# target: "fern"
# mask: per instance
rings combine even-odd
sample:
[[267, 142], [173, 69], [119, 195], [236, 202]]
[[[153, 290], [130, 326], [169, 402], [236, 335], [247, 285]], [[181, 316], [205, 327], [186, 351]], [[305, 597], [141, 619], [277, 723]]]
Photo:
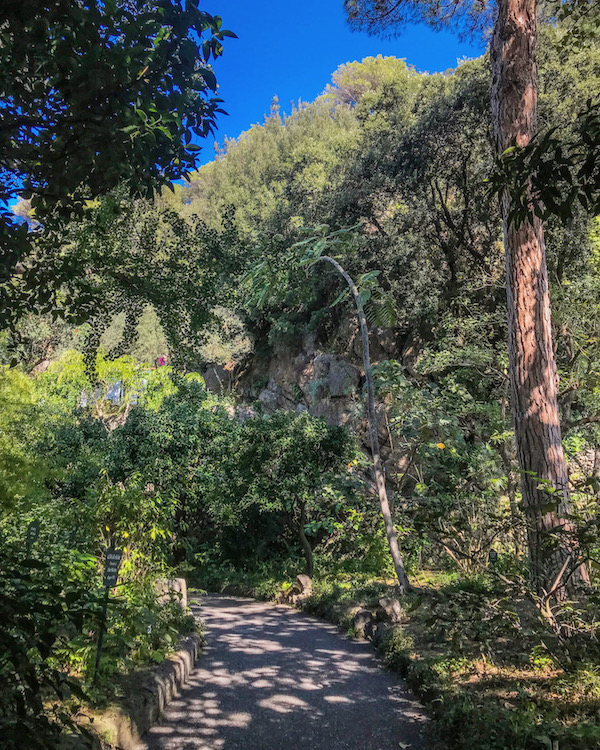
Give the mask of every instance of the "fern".
[[397, 320], [396, 309], [392, 297], [384, 292], [377, 286], [376, 293], [372, 295], [368, 305], [365, 309], [366, 318], [370, 325], [384, 328], [393, 326]]

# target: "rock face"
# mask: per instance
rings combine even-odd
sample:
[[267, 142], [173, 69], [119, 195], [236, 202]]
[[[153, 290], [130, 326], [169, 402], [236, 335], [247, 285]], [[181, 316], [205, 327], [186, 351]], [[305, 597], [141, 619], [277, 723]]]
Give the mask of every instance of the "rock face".
[[[340, 356], [315, 352], [301, 352], [292, 359], [288, 352], [280, 352], [280, 356], [270, 361], [267, 382], [256, 397], [267, 414], [281, 409], [299, 411], [308, 410], [311, 415], [321, 417], [331, 424], [342, 424], [348, 421], [358, 399], [361, 374], [357, 367]], [[247, 383], [242, 388], [242, 396], [251, 397], [251, 384]]]
[[357, 368], [348, 361], [331, 354], [318, 354], [313, 360], [314, 379], [311, 384], [314, 388], [314, 398], [341, 398], [350, 396], [358, 390], [361, 376]]
[[[245, 417], [252, 416], [254, 408], [267, 414], [280, 410], [301, 412], [306, 410], [313, 416], [321, 418], [331, 425], [344, 425], [350, 428], [362, 442], [366, 450], [370, 450], [363, 392], [364, 381], [361, 340], [355, 316], [350, 316], [340, 324], [335, 336], [325, 343], [317, 339], [316, 333], [307, 333], [293, 342], [278, 342], [269, 352], [268, 356], [255, 354], [234, 377], [217, 366], [209, 366], [203, 374], [208, 389], [215, 392], [234, 390], [243, 405], [236, 406], [236, 414], [244, 411]], [[386, 359], [396, 359], [411, 367], [419, 351], [420, 342], [396, 330], [375, 328], [370, 331], [371, 358], [374, 363]], [[380, 403], [377, 408], [379, 416], [379, 434], [383, 458], [389, 477], [405, 469], [405, 458], [396, 454], [395, 463], [391, 462], [390, 438], [384, 406]]]
[[221, 394], [226, 392], [230, 379], [229, 374], [222, 365], [211, 365], [202, 372], [202, 376], [204, 379], [207, 389], [212, 392]]
[[295, 403], [292, 397], [284, 392], [280, 384], [272, 378], [270, 378], [266, 387], [258, 394], [258, 401], [262, 403], [265, 412], [271, 413], [279, 409], [284, 409], [289, 410], [294, 408]]
[[[354, 356], [351, 351], [346, 355], [324, 352], [317, 346], [313, 335], [307, 335], [299, 342], [299, 346], [294, 349], [281, 345], [275, 347], [268, 361], [255, 360], [238, 381], [237, 393], [246, 402], [260, 402], [265, 413], [269, 414], [278, 410], [297, 411], [307, 411], [333, 425], [349, 424], [360, 432], [360, 423], [364, 420], [361, 399], [363, 376], [358, 366], [353, 362]], [[208, 379], [206, 384], [212, 389]]]

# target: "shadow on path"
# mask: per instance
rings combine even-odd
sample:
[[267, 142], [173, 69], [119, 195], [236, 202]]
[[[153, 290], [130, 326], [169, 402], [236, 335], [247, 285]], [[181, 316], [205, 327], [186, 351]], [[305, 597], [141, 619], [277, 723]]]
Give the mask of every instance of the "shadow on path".
[[207, 644], [196, 669], [180, 697], [170, 704], [163, 723], [151, 729], [146, 738], [148, 750], [393, 750], [407, 746], [412, 750], [426, 750], [420, 731], [426, 719], [423, 709], [400, 681], [382, 668], [368, 643], [353, 641], [343, 637], [336, 627], [289, 608], [234, 597], [208, 596], [202, 598], [200, 614], [205, 623]]

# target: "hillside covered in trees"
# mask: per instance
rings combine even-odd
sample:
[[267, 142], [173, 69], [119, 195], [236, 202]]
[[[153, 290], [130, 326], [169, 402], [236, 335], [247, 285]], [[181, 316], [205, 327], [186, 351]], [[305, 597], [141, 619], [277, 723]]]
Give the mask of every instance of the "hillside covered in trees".
[[[99, 706], [111, 699], [114, 677], [163, 658], [192, 624], [177, 602], [157, 602], [155, 582], [179, 574], [199, 588], [290, 601], [376, 640], [389, 666], [403, 674], [436, 718], [430, 735], [434, 747], [483, 748], [600, 748], [600, 690], [598, 633], [600, 488], [600, 224], [592, 202], [574, 193], [566, 213], [540, 183], [556, 377], [550, 365], [529, 387], [533, 393], [556, 385], [560, 441], [539, 458], [549, 465], [564, 452], [569, 482], [563, 487], [523, 462], [535, 448], [512, 413], [516, 393], [507, 312], [506, 237], [515, 225], [534, 227], [539, 219], [497, 200], [503, 174], [489, 99], [494, 83], [489, 52], [443, 73], [418, 72], [406, 60], [379, 56], [341, 64], [319, 97], [284, 112], [276, 100], [262, 123], [223, 144], [214, 160], [196, 169], [192, 136], [179, 133], [180, 122], [143, 119], [119, 127], [140, 129], [123, 146], [132, 168], [78, 192], [67, 181], [58, 199], [14, 176], [21, 197], [1, 229], [8, 248], [0, 282], [4, 327], [0, 334], [0, 522], [2, 566], [0, 600], [8, 618], [0, 627], [0, 731], [16, 749], [33, 727], [43, 749], [59, 747], [82, 701]], [[574, 24], [569, 14], [540, 20], [536, 42], [539, 70], [538, 137], [525, 165], [541, 174], [573, 146], [600, 88], [600, 55], [593, 22]], [[218, 20], [203, 17], [201, 31], [211, 39], [200, 68], [170, 82], [176, 89], [205, 99], [193, 133], [204, 135], [219, 109], [209, 59], [218, 57], [224, 33]], [[113, 608], [102, 616], [101, 574], [108, 548], [122, 549], [121, 577]], [[141, 152], [149, 129], [163, 158], [183, 160], [172, 174]], [[389, 596], [399, 603], [396, 627], [376, 628]], [[128, 150], [150, 159], [159, 169], [150, 179]], [[107, 629], [104, 662], [96, 662], [100, 624]], [[298, 574], [311, 578], [311, 596], [298, 597]], [[185, 40], [180, 40], [180, 65], [188, 65]], [[170, 147], [181, 136], [187, 158]], [[559, 175], [568, 183], [574, 155]]]

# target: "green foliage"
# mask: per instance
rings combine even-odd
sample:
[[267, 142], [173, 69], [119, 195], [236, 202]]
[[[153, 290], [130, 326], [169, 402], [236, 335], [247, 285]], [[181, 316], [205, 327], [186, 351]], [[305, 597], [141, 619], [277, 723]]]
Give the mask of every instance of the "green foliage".
[[[180, 498], [169, 488], [162, 493], [134, 470], [117, 481], [107, 471], [124, 413], [117, 411], [107, 415], [103, 395], [80, 407], [81, 387], [87, 384], [82, 355], [70, 351], [36, 379], [5, 367], [0, 373], [0, 410], [7, 463], [2, 469], [0, 524], [2, 571], [0, 579], [2, 606], [0, 676], [2, 680], [0, 721], [3, 740], [13, 749], [23, 747], [24, 738], [36, 735], [30, 746], [44, 748], [59, 747], [64, 731], [76, 731], [71, 718], [82, 700], [104, 701], [116, 690], [121, 676], [138, 665], [159, 660], [177, 644], [180, 634], [194, 627], [193, 620], [184, 614], [179, 602], [159, 603], [154, 586], [156, 579], [168, 577], [174, 541], [175, 517]], [[153, 384], [137, 408], [154, 415], [169, 394], [178, 390], [167, 376], [170, 368], [158, 368], [156, 379], [129, 356], [112, 361], [99, 356], [99, 373], [104, 387], [119, 379], [128, 392]], [[97, 687], [90, 689], [101, 617], [102, 575], [105, 549], [112, 545], [124, 550], [119, 583], [111, 598], [105, 643]], [[33, 519], [40, 525], [40, 538], [33, 544], [30, 559], [26, 559], [23, 550], [27, 526]], [[199, 376], [182, 379], [181, 391], [190, 398], [190, 389], [203, 389]]]
[[205, 335], [200, 350], [202, 358], [207, 362], [224, 366], [230, 372], [238, 363], [243, 362], [252, 351], [252, 342], [245, 329], [242, 319], [235, 312], [219, 306], [214, 309], [215, 320]]
[[4, 364], [17, 362], [29, 371], [35, 368], [42, 369], [51, 361], [61, 356], [65, 351], [78, 345], [78, 331], [63, 321], [53, 319], [51, 315], [42, 316], [30, 313], [22, 317], [14, 327], [0, 332], [0, 361]]
[[[8, 9], [1, 33], [2, 64], [1, 85], [5, 100], [2, 134], [0, 138], [2, 201], [1, 241], [4, 257], [1, 281], [5, 282], [24, 253], [30, 249], [26, 224], [15, 222], [6, 204], [18, 195], [33, 196], [37, 219], [47, 225], [50, 218], [47, 210], [51, 205], [67, 216], [86, 202], [124, 182], [130, 192], [151, 195], [154, 189], [184, 176], [196, 165], [199, 148], [192, 140], [206, 136], [214, 126], [221, 99], [213, 95], [218, 85], [209, 62], [221, 54], [223, 38], [235, 35], [221, 28], [221, 19], [199, 10], [196, 2], [142, 0], [80, 3], [63, 0], [45, 8], [38, 0], [26, 0]], [[28, 287], [44, 296], [34, 273]]]
[[169, 347], [160, 320], [155, 310], [151, 305], [147, 305], [140, 314], [135, 334], [127, 348], [121, 344], [125, 333], [126, 313], [120, 313], [112, 320], [109, 326], [104, 332], [100, 340], [100, 351], [112, 352], [120, 345], [123, 354], [129, 354], [139, 361], [153, 366], [160, 357], [168, 355]]
[[[600, 197], [600, 104], [597, 100], [599, 77], [599, 61], [596, 40], [599, 16], [594, 3], [578, 2], [552, 3], [548, 9], [561, 23], [542, 28], [541, 121], [538, 134], [525, 148], [512, 146], [498, 158], [491, 184], [492, 190], [500, 194], [507, 186], [511, 192], [511, 221], [520, 222], [535, 215], [545, 220], [557, 217], [562, 224], [576, 222], [582, 213], [592, 216], [598, 213]], [[568, 64], [558, 69], [565, 56]], [[546, 86], [552, 76], [556, 82]], [[555, 55], [557, 48], [563, 56]]]
[[441, 355], [431, 351], [421, 359], [423, 369], [435, 377], [434, 381], [424, 378], [415, 382], [397, 361], [383, 361], [376, 368], [378, 388], [387, 401], [397, 450], [407, 457], [404, 471], [398, 476], [399, 490], [408, 500], [404, 507], [403, 521], [408, 531], [405, 541], [407, 549], [423, 558], [423, 551], [437, 563], [442, 550], [464, 571], [476, 570], [487, 563], [488, 553], [493, 546], [504, 545], [509, 548], [515, 536], [521, 534], [521, 520], [514, 508], [515, 497], [511, 497], [504, 463], [506, 444], [513, 436], [500, 434], [507, 425], [500, 405], [494, 399], [503, 397], [502, 372], [489, 364], [489, 354], [477, 349], [471, 352], [462, 348], [454, 353], [445, 339]]
[[244, 236], [262, 236], [271, 238], [278, 232], [285, 235], [303, 223], [319, 222], [318, 203], [323, 200], [331, 200], [338, 185], [340, 163], [354, 154], [359, 130], [356, 119], [346, 106], [336, 106], [328, 93], [309, 104], [301, 103], [288, 116], [282, 117], [276, 100], [263, 125], [256, 125], [236, 139], [227, 141], [223, 150], [215, 161], [202, 167], [192, 176], [189, 187], [184, 187], [176, 193], [185, 215], [200, 214], [213, 229], [219, 226], [223, 211], [230, 205], [235, 207], [237, 225]]
[[0, 432], [0, 497], [2, 501], [0, 512], [5, 512], [26, 498], [37, 499], [44, 496], [44, 480], [46, 465], [42, 457], [31, 452], [28, 437], [43, 425], [33, 406], [35, 399], [33, 383], [24, 375], [1, 365], [0, 370], [0, 413], [2, 417], [2, 428]]
[[82, 686], [69, 673], [60, 657], [71, 637], [92, 624], [99, 611], [99, 600], [90, 588], [90, 571], [95, 569], [95, 559], [83, 555], [71, 557], [68, 564], [64, 561], [45, 562], [35, 559], [25, 560], [14, 546], [3, 545], [0, 551], [2, 574], [0, 578], [0, 600], [3, 616], [0, 632], [1, 657], [0, 662], [0, 728], [4, 747], [14, 750], [27, 746], [46, 750], [60, 747], [62, 727], [76, 728], [64, 703], [73, 696], [83, 698]]
[[[269, 414], [236, 401], [235, 386], [256, 394], [273, 374], [273, 353], [294, 357], [299, 350], [356, 352], [346, 293], [317, 260], [330, 253], [355, 278], [371, 331], [381, 416], [380, 433], [397, 530], [420, 592], [406, 600], [407, 628], [391, 633], [383, 651], [389, 665], [407, 675], [414, 689], [435, 706], [439, 730], [453, 747], [468, 746], [476, 735], [487, 748], [595, 747], [597, 595], [592, 591], [546, 610], [529, 586], [507, 373], [504, 273], [499, 212], [484, 181], [494, 167], [488, 110], [490, 80], [486, 59], [465, 61], [443, 75], [420, 74], [398, 59], [377, 57], [341, 66], [323, 95], [282, 117], [276, 104], [264, 123], [226, 144], [215, 161], [191, 175], [191, 184], [150, 199], [131, 199], [128, 189], [116, 187], [68, 219], [60, 206], [27, 216], [45, 228], [10, 283], [10, 305], [37, 309], [0, 340], [1, 359], [17, 358], [23, 370], [0, 370], [1, 529], [11, 549], [22, 541], [29, 521], [41, 522], [40, 542], [54, 571], [71, 570], [68, 587], [90, 605], [88, 618], [46, 638], [41, 627], [31, 636], [50, 644], [47, 659], [29, 648], [17, 666], [43, 682], [57, 670], [86, 683], [94, 658], [100, 573], [105, 548], [114, 543], [124, 550], [121, 582], [113, 594], [97, 701], [106, 696], [113, 677], [143, 662], [158, 661], [190, 623], [175, 605], [158, 606], [153, 582], [176, 568], [204, 587], [269, 598], [289, 592], [303, 565], [316, 571], [313, 595], [304, 606], [350, 625], [347, 607], [390, 594], [386, 579], [393, 575], [377, 510], [370, 494], [366, 459], [348, 432], [301, 412]], [[575, 490], [574, 533], [590, 561], [592, 584], [597, 584], [599, 471], [579, 464], [600, 445], [600, 317], [597, 297], [599, 265], [597, 226], [578, 209], [569, 228], [549, 220], [547, 239], [563, 432]], [[540, 33], [541, 120], [546, 128], [564, 127], [565, 139], [577, 131], [573, 113], [582, 109], [600, 81], [600, 58], [593, 46], [559, 47], [563, 22]], [[36, 587], [36, 571], [17, 559], [14, 577], [0, 583], [14, 594], [17, 578], [34, 611], [62, 602], [63, 590], [45, 600]], [[224, 368], [226, 399], [209, 394], [200, 374], [208, 363]], [[316, 401], [322, 382], [288, 383], [299, 404], [307, 393]], [[55, 733], [31, 695], [26, 719]], [[112, 404], [106, 392], [118, 384], [123, 400]], [[438, 577], [434, 593], [421, 585], [428, 576]], [[53, 609], [50, 618], [63, 623], [69, 612]], [[168, 354], [169, 366], [154, 367], [156, 357]], [[92, 195], [75, 188], [75, 202]]]
[[[236, 230], [226, 216], [221, 231], [211, 230], [196, 215], [188, 223], [161, 201], [131, 200], [121, 187], [96, 202], [87, 205], [79, 218], [66, 221], [57, 214], [55, 222], [47, 222], [22, 273], [15, 275], [6, 290], [7, 302], [15, 311], [21, 304], [40, 313], [63, 318], [74, 327], [86, 323], [85, 346], [88, 376], [93, 382], [95, 357], [101, 343], [112, 344], [106, 353], [109, 360], [134, 351], [150, 304], [161, 327], [159, 340], [167, 344], [171, 361], [182, 367], [196, 366], [203, 360], [199, 351], [202, 329], [214, 319], [213, 310], [218, 300], [226, 302], [238, 242]], [[121, 327], [120, 341], [115, 335], [117, 329], [107, 330], [120, 317]], [[159, 354], [167, 354], [166, 347]]]
[[600, 209], [600, 102], [590, 99], [585, 110], [580, 113], [575, 124], [575, 137], [570, 140], [552, 128], [524, 147], [510, 147], [500, 156], [492, 189], [499, 194], [509, 187], [512, 201], [510, 221], [518, 224], [530, 218], [532, 214], [543, 219], [556, 215], [563, 223], [572, 221], [579, 205], [592, 215], [596, 215]]
[[240, 429], [243, 451], [238, 457], [240, 472], [245, 488], [246, 502], [257, 502], [263, 510], [280, 510], [292, 516], [297, 512], [297, 505], [307, 505], [316, 510], [320, 499], [329, 504], [341, 501], [343, 486], [340, 482], [338, 488], [334, 484], [353, 456], [352, 444], [347, 431], [339, 427], [329, 427], [324, 421], [310, 417], [306, 411], [296, 415], [279, 412], [271, 416], [256, 417], [245, 421]]

